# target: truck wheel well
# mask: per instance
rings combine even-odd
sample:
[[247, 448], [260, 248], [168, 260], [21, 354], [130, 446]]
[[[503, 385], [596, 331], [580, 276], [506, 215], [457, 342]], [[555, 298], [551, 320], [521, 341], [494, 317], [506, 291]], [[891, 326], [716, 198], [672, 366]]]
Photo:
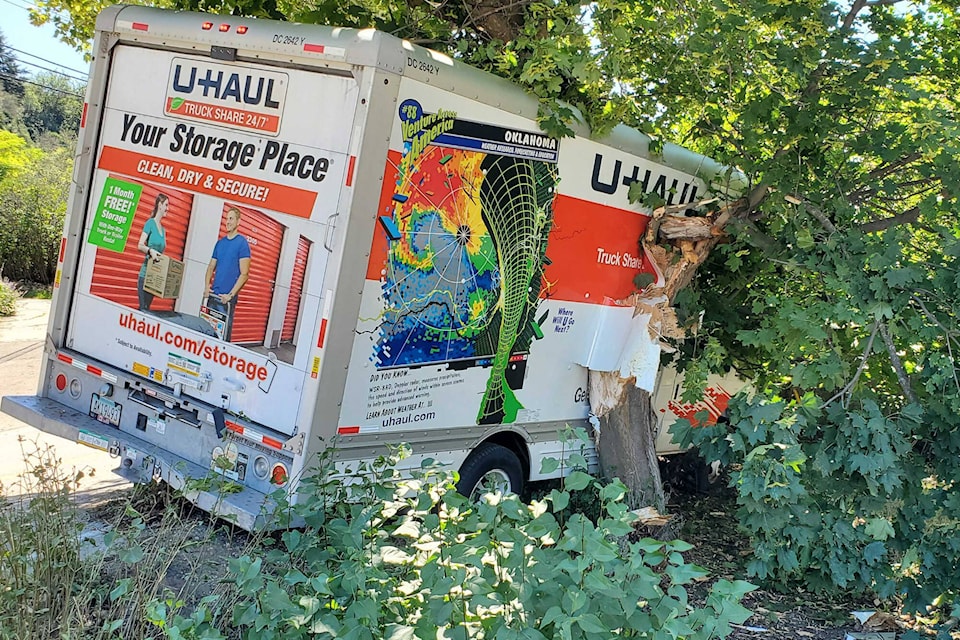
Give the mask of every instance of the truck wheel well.
[[478, 446], [485, 442], [490, 442], [504, 447], [510, 450], [517, 455], [520, 460], [523, 470], [524, 482], [530, 479], [530, 454], [526, 443], [522, 436], [516, 433], [509, 431], [501, 431], [486, 438], [477, 445]]

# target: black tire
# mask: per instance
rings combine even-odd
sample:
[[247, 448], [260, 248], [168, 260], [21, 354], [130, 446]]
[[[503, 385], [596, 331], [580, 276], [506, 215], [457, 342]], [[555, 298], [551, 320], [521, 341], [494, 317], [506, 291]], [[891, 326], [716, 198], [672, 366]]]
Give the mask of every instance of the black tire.
[[522, 465], [517, 455], [509, 449], [497, 444], [486, 442], [475, 449], [468, 457], [460, 469], [460, 479], [456, 486], [458, 492], [467, 497], [477, 501], [484, 492], [499, 487], [506, 492], [520, 494], [523, 488], [524, 477]]

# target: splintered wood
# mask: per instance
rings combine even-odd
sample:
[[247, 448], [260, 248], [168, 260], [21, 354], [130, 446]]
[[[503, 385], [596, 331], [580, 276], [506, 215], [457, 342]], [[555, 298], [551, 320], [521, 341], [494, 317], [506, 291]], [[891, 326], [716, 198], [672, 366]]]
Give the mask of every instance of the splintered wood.
[[672, 520], [674, 516], [661, 514], [655, 507], [649, 506], [634, 510], [630, 512], [636, 516], [638, 525], [654, 527], [663, 527]]

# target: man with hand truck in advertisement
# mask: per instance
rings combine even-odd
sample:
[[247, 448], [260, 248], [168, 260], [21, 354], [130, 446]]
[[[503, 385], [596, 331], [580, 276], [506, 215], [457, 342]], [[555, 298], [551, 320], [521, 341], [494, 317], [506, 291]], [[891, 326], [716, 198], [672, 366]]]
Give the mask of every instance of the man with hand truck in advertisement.
[[229, 342], [231, 338], [232, 326], [237, 303], [237, 296], [249, 278], [250, 258], [251, 254], [249, 244], [246, 238], [238, 233], [241, 215], [239, 209], [231, 206], [226, 213], [226, 235], [217, 240], [212, 257], [206, 271], [204, 298], [207, 304], [201, 311], [202, 316], [205, 312], [221, 339]]

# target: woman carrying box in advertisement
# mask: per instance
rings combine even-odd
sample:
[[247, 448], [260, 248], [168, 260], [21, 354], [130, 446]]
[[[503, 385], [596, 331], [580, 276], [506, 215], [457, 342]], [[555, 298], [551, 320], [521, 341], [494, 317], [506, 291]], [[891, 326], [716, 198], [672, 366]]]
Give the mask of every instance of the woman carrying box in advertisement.
[[169, 199], [166, 194], [158, 193], [151, 216], [145, 224], [138, 243], [138, 250], [146, 255], [140, 270], [138, 280], [138, 298], [140, 311], [148, 311], [154, 299], [154, 295], [144, 290], [144, 283], [148, 261], [152, 259], [156, 260], [162, 254], [166, 247], [165, 229], [162, 224], [162, 219], [166, 215], [169, 203]]

